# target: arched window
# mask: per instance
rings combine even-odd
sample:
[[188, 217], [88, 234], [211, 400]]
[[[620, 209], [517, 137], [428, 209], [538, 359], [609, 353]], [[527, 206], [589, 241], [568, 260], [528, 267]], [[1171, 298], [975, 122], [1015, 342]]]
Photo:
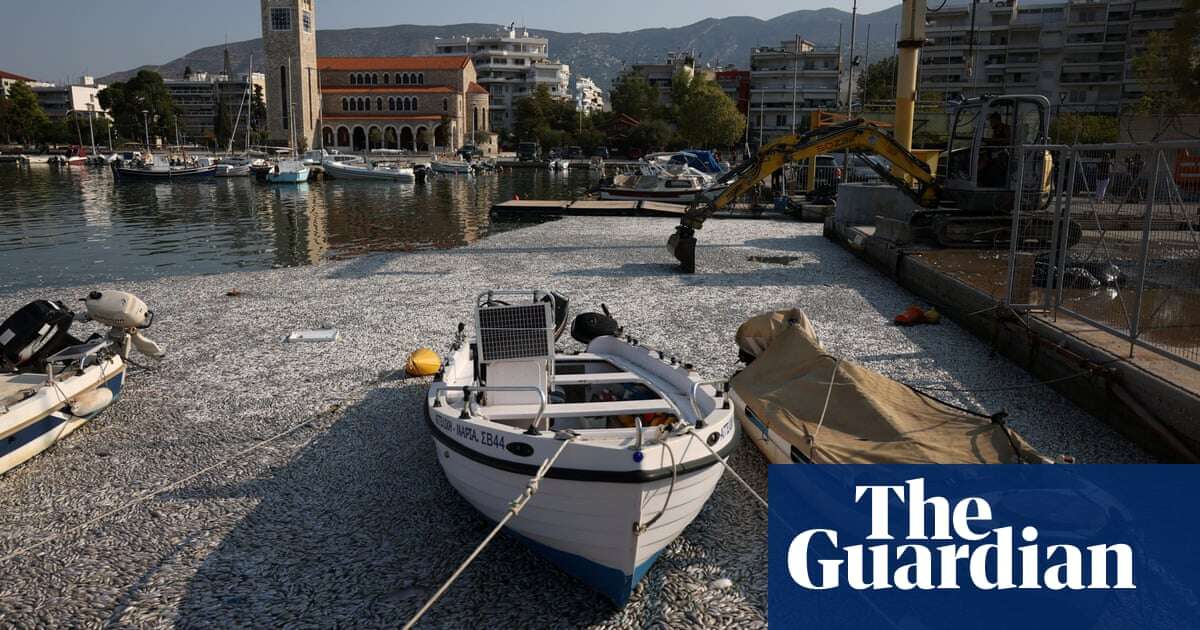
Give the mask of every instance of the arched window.
[[412, 101], [412, 110], [414, 111], [418, 111], [419, 109], [419, 105], [418, 98], [413, 96]]
[[379, 80], [378, 74], [373, 74], [371, 79], [371, 83], [372, 85], [376, 85], [378, 84]]
[[443, 98], [442, 107], [442, 108], [444, 112], [448, 112], [449, 110], [449, 103], [447, 98]]
[[386, 85], [390, 84], [390, 74], [388, 73], [384, 73], [383, 76], [383, 83]]
[[342, 98], [341, 101], [342, 111], [349, 111], [348, 103], [348, 99], [346, 98]]
[[388, 102], [388, 110], [391, 111], [395, 111], [395, 101], [394, 97], [389, 97]]
[[383, 111], [383, 99], [379, 96], [376, 101], [376, 109], [379, 111]]
[[418, 84], [424, 85], [424, 77], [423, 73], [419, 73], [418, 76]]
[[409, 83], [409, 75], [407, 74], [403, 74], [402, 77], [402, 84], [404, 85], [408, 85]]
[[350, 85], [355, 85], [356, 83], [356, 75], [352, 73], [349, 76], [349, 81]]
[[363, 99], [364, 101], [364, 111], [371, 111], [371, 102], [369, 97]]
[[356, 111], [356, 104], [354, 99], [349, 99], [348, 107], [347, 111]]
[[410, 110], [410, 106], [409, 99], [405, 96], [402, 100], [402, 110], [404, 111], [408, 111]]

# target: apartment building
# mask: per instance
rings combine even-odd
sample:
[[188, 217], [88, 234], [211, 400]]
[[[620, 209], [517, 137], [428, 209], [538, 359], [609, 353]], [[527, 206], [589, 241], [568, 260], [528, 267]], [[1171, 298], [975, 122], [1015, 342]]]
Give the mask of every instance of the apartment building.
[[930, 43], [922, 50], [920, 82], [921, 92], [935, 92], [946, 97], [1006, 93], [1033, 93], [1045, 95], [1059, 111], [1117, 114], [1145, 94], [1133, 72], [1133, 60], [1144, 51], [1150, 33], [1171, 30], [1181, 0], [1075, 0], [1050, 2], [1007, 0], [974, 4], [965, 0], [951, 0], [943, 8], [929, 12], [927, 33]]
[[457, 38], [437, 41], [436, 55], [467, 55], [473, 59], [478, 82], [490, 95], [490, 129], [511, 130], [515, 122], [516, 102], [533, 94], [538, 87], [544, 85], [554, 98], [571, 99], [569, 65], [553, 61], [548, 56], [549, 41], [545, 38], [531, 36], [527, 30], [518, 31], [514, 25], [492, 36]]
[[93, 77], [85, 76], [70, 85], [62, 85], [34, 82], [30, 83], [31, 88], [37, 97], [40, 106], [51, 120], [60, 120], [74, 113], [86, 116], [92, 111], [99, 115], [105, 113], [100, 105], [98, 95], [107, 85], [96, 84]]
[[[240, 125], [245, 125], [249, 115], [250, 101], [246, 99], [247, 93], [253, 94], [255, 85], [265, 96], [266, 76], [261, 73], [235, 75], [223, 73], [214, 74], [199, 71], [177, 79], [164, 79], [164, 84], [177, 108], [180, 132], [190, 142], [203, 142], [206, 135], [215, 130], [215, 121], [219, 106], [223, 101], [231, 121], [237, 121], [239, 107], [243, 108]], [[221, 138], [221, 142], [227, 142], [228, 138]]]
[[589, 114], [596, 112], [605, 111], [606, 107], [603, 91], [597, 86], [593, 80], [587, 77], [577, 76], [575, 82], [575, 97], [577, 110]]
[[773, 138], [806, 128], [808, 115], [815, 110], [837, 110], [839, 101], [839, 87], [841, 83], [841, 55], [837, 49], [818, 50], [812, 42], [798, 38], [775, 47], [764, 47], [753, 49], [751, 57], [749, 105], [750, 138], [753, 143], [768, 142]]

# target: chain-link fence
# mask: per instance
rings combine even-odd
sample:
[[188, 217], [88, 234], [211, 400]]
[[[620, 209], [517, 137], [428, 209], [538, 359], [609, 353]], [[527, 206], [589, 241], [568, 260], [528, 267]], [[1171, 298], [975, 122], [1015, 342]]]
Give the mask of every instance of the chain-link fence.
[[1131, 354], [1139, 347], [1147, 347], [1200, 368], [1200, 145], [1163, 144], [1149, 145], [1116, 144], [1108, 145], [1025, 147], [1017, 172], [1027, 188], [1047, 182], [1050, 191], [1043, 206], [1032, 202], [1028, 193], [1014, 203], [1013, 228], [1018, 234], [1010, 249], [1008, 301], [1014, 308], [1043, 309], [1057, 314], [1064, 313], [1129, 340]]

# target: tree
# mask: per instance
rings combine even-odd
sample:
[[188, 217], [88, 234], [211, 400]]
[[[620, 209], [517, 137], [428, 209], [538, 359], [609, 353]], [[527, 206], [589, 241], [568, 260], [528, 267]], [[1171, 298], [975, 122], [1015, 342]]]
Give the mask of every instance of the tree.
[[746, 122], [734, 101], [728, 97], [716, 83], [698, 76], [689, 82], [690, 86], [685, 93], [683, 101], [672, 106], [678, 111], [676, 122], [679, 134], [684, 142], [690, 146], [706, 148], [728, 147], [737, 143], [744, 133]]
[[640, 121], [646, 121], [659, 118], [661, 113], [660, 98], [658, 89], [651, 85], [643, 75], [637, 73], [629, 72], [622, 76], [613, 89], [611, 95], [613, 111], [622, 114], [629, 116]]
[[643, 153], [660, 150], [666, 147], [671, 140], [675, 132], [667, 122], [660, 120], [650, 120], [631, 130], [625, 139], [625, 149], [635, 149]]
[[1098, 144], [1116, 142], [1119, 136], [1119, 120], [1113, 116], [1093, 114], [1062, 113], [1051, 122], [1050, 131], [1052, 141], [1060, 143], [1069, 143]]
[[148, 112], [151, 136], [172, 137], [177, 109], [159, 74], [144, 69], [128, 81], [115, 83], [99, 93], [100, 105], [110, 112], [119, 134], [128, 138], [143, 138], [145, 124], [142, 111]]
[[250, 107], [250, 118], [252, 141], [258, 144], [264, 144], [267, 139], [268, 115], [265, 103], [262, 86], [255, 84]]
[[1134, 112], [1154, 120], [1157, 128], [1152, 139], [1156, 139], [1177, 123], [1179, 115], [1200, 112], [1200, 0], [1183, 0], [1183, 4], [1176, 16], [1172, 31], [1149, 34], [1144, 52], [1133, 60], [1133, 72], [1145, 94], [1134, 108]]
[[897, 56], [890, 56], [869, 65], [858, 79], [858, 99], [864, 105], [871, 103], [885, 101], [893, 101], [895, 97], [895, 79], [897, 71]]
[[17, 82], [10, 86], [2, 109], [3, 119], [0, 124], [4, 129], [6, 134], [19, 140], [24, 144], [28, 144], [38, 139], [41, 134], [50, 123], [49, 119], [38, 103], [36, 95], [28, 85], [22, 82]]
[[232, 141], [233, 125], [229, 110], [223, 97], [219, 97], [214, 117], [213, 126], [213, 134], [218, 148], [228, 147], [228, 143]]

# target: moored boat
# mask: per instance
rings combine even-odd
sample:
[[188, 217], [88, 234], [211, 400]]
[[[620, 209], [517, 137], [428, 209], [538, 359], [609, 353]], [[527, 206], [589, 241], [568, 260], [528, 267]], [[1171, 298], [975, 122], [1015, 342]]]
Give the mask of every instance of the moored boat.
[[282, 160], [278, 162], [267, 172], [266, 177], [267, 182], [272, 183], [290, 184], [307, 182], [310, 174], [310, 169], [299, 160]]
[[457, 160], [433, 160], [430, 165], [434, 173], [449, 174], [468, 175], [473, 174], [475, 169], [469, 162]]
[[620, 173], [598, 187], [601, 200], [652, 201], [668, 202], [688, 204], [715, 198], [722, 188], [713, 186], [710, 178], [701, 173], [686, 169], [678, 172], [652, 164], [646, 164], [634, 172]]
[[326, 175], [335, 179], [364, 180], [390, 181], [404, 183], [412, 183], [416, 180], [413, 168], [383, 165], [370, 165], [363, 163], [351, 163], [333, 160], [322, 163]]
[[218, 168], [214, 165], [208, 164], [190, 164], [178, 165], [172, 164], [170, 160], [162, 156], [155, 156], [149, 161], [137, 159], [132, 161], [118, 160], [111, 163], [111, 168], [116, 179], [149, 179], [164, 180], [205, 178], [213, 176]]
[[491, 292], [479, 296], [475, 313], [476, 338], [468, 342], [461, 329], [438, 381], [431, 386], [426, 401], [427, 422], [443, 473], [459, 494], [491, 521], [501, 521], [545, 463], [554, 460], [536, 486], [540, 489], [506, 525], [506, 529], [544, 557], [622, 606], [660, 553], [690, 524], [710, 497], [725, 468], [716, 455], [727, 457], [737, 445], [737, 425], [721, 385], [702, 382], [689, 367], [621, 337], [615, 322], [597, 314], [580, 315], [571, 334], [588, 347], [585, 353], [561, 354], [555, 348], [556, 333], [566, 322], [566, 300], [547, 291]]
[[87, 314], [83, 317], [110, 327], [107, 336], [94, 335], [84, 343], [72, 338], [69, 329], [76, 316], [61, 302], [37, 301], [28, 305], [0, 324], [0, 475], [57, 443], [117, 401], [124, 385], [127, 359], [132, 347], [154, 358], [162, 355], [162, 349], [139, 333], [152, 323], [153, 315], [138, 298], [123, 292], [92, 292], [85, 301]]

